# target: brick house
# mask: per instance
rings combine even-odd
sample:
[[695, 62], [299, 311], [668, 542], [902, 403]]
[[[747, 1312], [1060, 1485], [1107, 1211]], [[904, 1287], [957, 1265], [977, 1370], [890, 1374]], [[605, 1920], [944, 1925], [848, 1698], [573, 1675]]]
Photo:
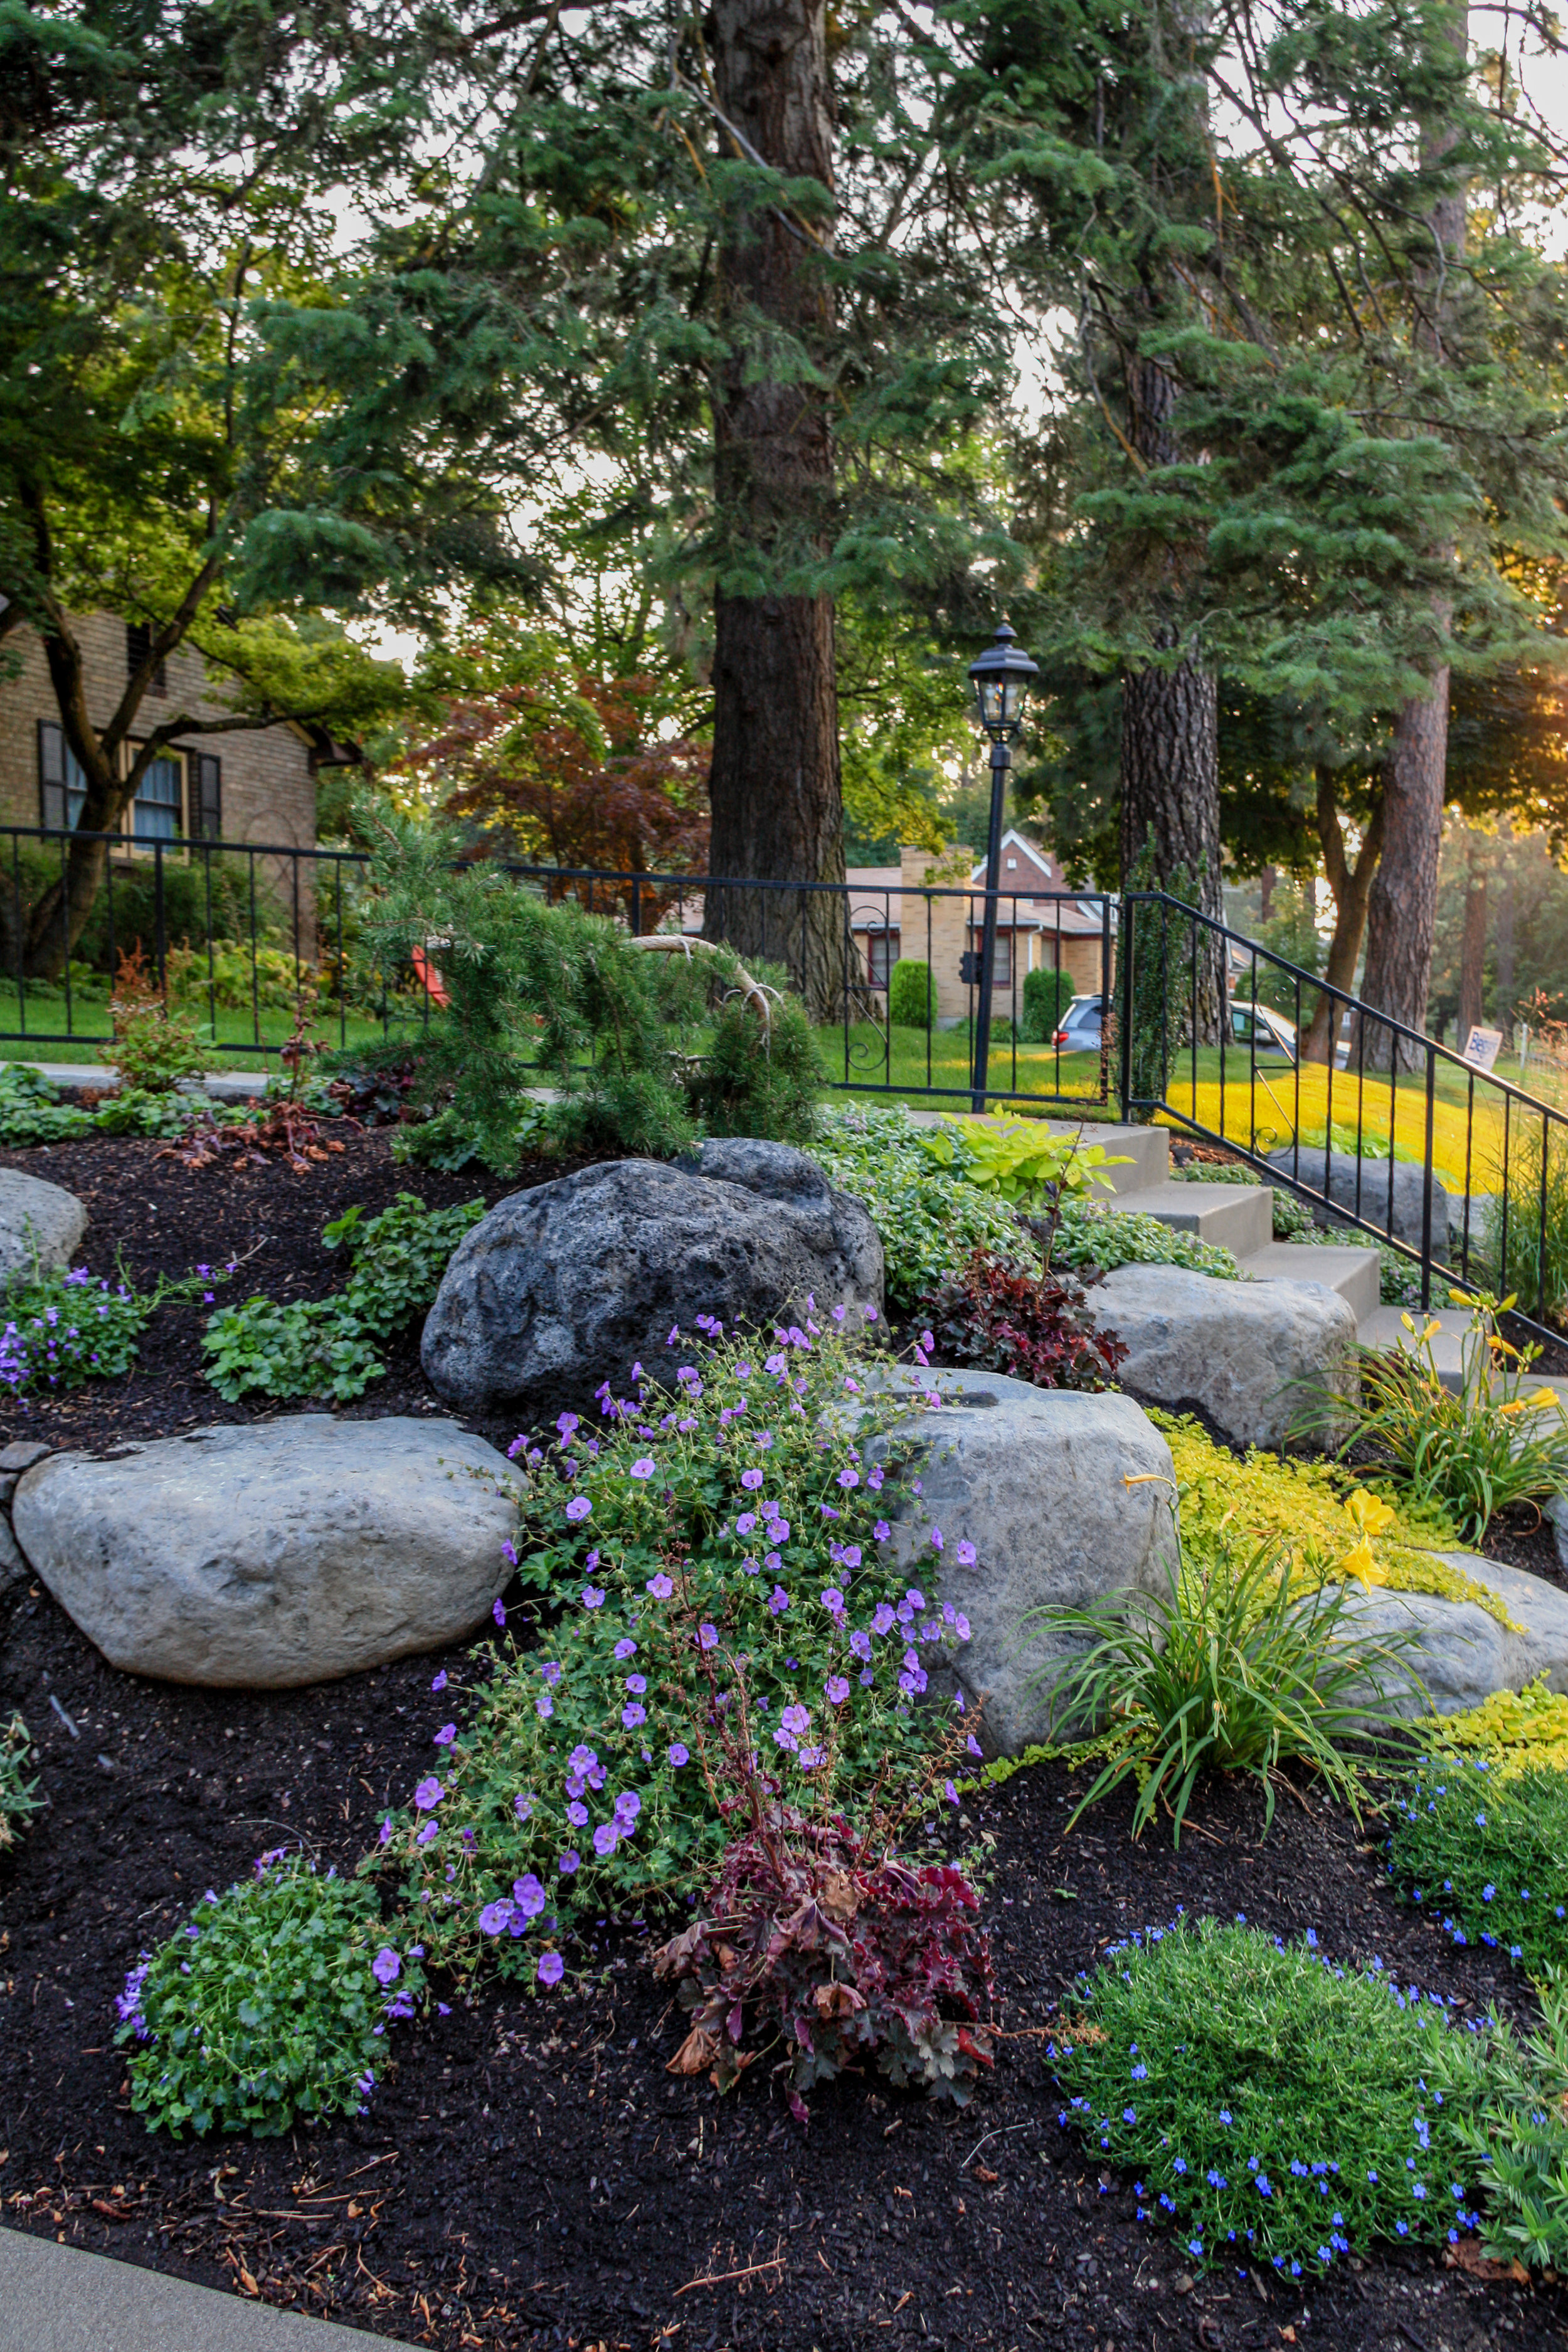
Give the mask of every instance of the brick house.
[[[153, 839], [227, 840], [307, 850], [315, 845], [317, 770], [352, 756], [318, 730], [284, 721], [272, 727], [195, 736], [187, 746], [175, 741], [149, 768], [137, 799], [121, 820], [128, 856]], [[19, 658], [20, 675], [0, 678], [0, 825], [68, 827], [80, 807], [80, 772], [67, 748], [42, 644], [26, 626], [9, 639], [5, 652]], [[86, 665], [89, 709], [95, 724], [106, 724], [146, 649], [145, 631], [100, 612], [75, 624]], [[138, 723], [149, 730], [179, 710], [201, 719], [229, 715], [207, 692], [205, 663], [194, 649], [174, 652], [142, 703]]]
[[[939, 1026], [966, 1019], [973, 992], [961, 977], [961, 957], [981, 946], [987, 863], [966, 846], [934, 855], [905, 845], [898, 866], [849, 868], [851, 932], [863, 956], [868, 985], [885, 990], [894, 963], [906, 958], [929, 962], [935, 977]], [[1004, 835], [993, 1002], [998, 1018], [1021, 1007], [1024, 977], [1040, 968], [1066, 970], [1076, 993], [1098, 991], [1103, 986], [1102, 946], [1106, 900], [1093, 894], [1070, 895], [1051, 854], [1014, 828]], [[966, 895], [927, 898], [921, 884]]]

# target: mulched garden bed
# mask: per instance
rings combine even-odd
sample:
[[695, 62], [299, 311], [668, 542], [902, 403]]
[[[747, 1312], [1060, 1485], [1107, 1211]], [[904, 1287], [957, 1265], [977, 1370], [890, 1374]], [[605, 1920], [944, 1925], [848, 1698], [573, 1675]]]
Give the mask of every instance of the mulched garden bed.
[[[1065, 1835], [1073, 1784], [1058, 1767], [1033, 1768], [969, 1804], [957, 1841], [981, 1855], [1004, 2037], [995, 2074], [962, 2115], [857, 2078], [817, 2094], [803, 2133], [759, 2067], [730, 2098], [664, 2070], [683, 2032], [636, 1941], [606, 1929], [595, 1988], [537, 1997], [487, 1986], [468, 2000], [437, 1983], [452, 2014], [401, 2029], [368, 2116], [280, 2140], [173, 2144], [130, 2113], [112, 2005], [128, 1967], [199, 1901], [285, 1838], [347, 1870], [427, 1764], [437, 1712], [430, 1678], [476, 1679], [488, 1650], [433, 1655], [310, 1691], [263, 1694], [187, 1691], [117, 1675], [36, 1587], [0, 1627], [0, 1711], [20, 1706], [39, 1742], [48, 1809], [0, 1871], [0, 2210], [7, 2223], [405, 2340], [442, 2347], [848, 2352], [883, 2340], [928, 2347], [1334, 2346], [1345, 2352], [1458, 2352], [1568, 2341], [1568, 2294], [1390, 2252], [1317, 2283], [1189, 2271], [1171, 2239], [1135, 2221], [1131, 2194], [1059, 2126], [1037, 2030], [1108, 1943], [1131, 1929], [1208, 1912], [1293, 1937], [1310, 1926], [1337, 1963], [1371, 1959], [1482, 2010], [1521, 2000], [1522, 1981], [1393, 1900], [1378, 1863], [1378, 1827], [1288, 1797], [1266, 1842], [1255, 1793], [1223, 1790], [1200, 1805], [1179, 1855], [1163, 1840], [1128, 1841], [1129, 1801], [1112, 1801]], [[91, 1213], [84, 1259], [109, 1274], [119, 1247], [137, 1279], [258, 1248], [228, 1296], [321, 1297], [343, 1278], [319, 1230], [355, 1200], [374, 1212], [405, 1188], [439, 1206], [563, 1173], [556, 1162], [498, 1181], [397, 1169], [383, 1135], [362, 1135], [310, 1171], [186, 1171], [145, 1142], [104, 1139], [0, 1157], [79, 1192]], [[255, 1412], [224, 1405], [200, 1378], [199, 1314], [174, 1307], [154, 1320], [130, 1380], [6, 1412], [5, 1434], [93, 1448]], [[437, 1410], [418, 1369], [416, 1332], [356, 1412]], [[1553, 1542], [1501, 1528], [1496, 1551], [1559, 1580]]]
[[1154, 1835], [1133, 1847], [1119, 1801], [1064, 1834], [1072, 1781], [1057, 1767], [1030, 1769], [969, 1804], [960, 1841], [981, 1848], [1004, 2038], [995, 2074], [963, 2114], [855, 2079], [816, 2095], [804, 2132], [758, 2071], [729, 2098], [663, 2071], [684, 2032], [632, 1942], [605, 1934], [603, 1984], [575, 1996], [487, 1988], [426, 2025], [399, 2028], [393, 2068], [364, 2118], [276, 2140], [172, 2144], [130, 2114], [111, 2005], [128, 1965], [203, 1895], [245, 1873], [258, 1850], [289, 1838], [347, 1869], [369, 1844], [380, 1807], [401, 1799], [431, 1754], [434, 1668], [471, 1679], [487, 1652], [424, 1658], [316, 1690], [267, 1695], [197, 1692], [117, 1675], [42, 1595], [23, 1600], [0, 1657], [0, 1704], [21, 1704], [39, 1738], [49, 1810], [0, 1873], [0, 2204], [7, 2223], [448, 2352], [466, 2347], [679, 2347], [844, 2352], [883, 2341], [952, 2347], [1322, 2345], [1359, 2352], [1555, 2344], [1568, 2334], [1568, 2296], [1390, 2252], [1316, 2283], [1242, 2277], [1233, 2265], [1194, 2276], [1171, 2239], [1136, 2221], [1129, 2191], [1059, 2126], [1037, 2029], [1110, 1939], [1187, 1912], [1235, 1916], [1289, 1937], [1312, 1926], [1333, 1961], [1370, 1960], [1471, 2003], [1514, 2005], [1522, 1984], [1479, 1948], [1456, 1950], [1432, 1924], [1392, 1899], [1379, 1865], [1376, 1826], [1289, 1796], [1267, 1842], [1255, 1793], [1225, 1790], [1200, 1806], [1179, 1853]]
[[[320, 1298], [342, 1287], [349, 1272], [342, 1255], [321, 1246], [321, 1228], [357, 1202], [374, 1215], [403, 1192], [416, 1192], [433, 1210], [482, 1197], [488, 1204], [529, 1185], [572, 1172], [584, 1159], [524, 1162], [513, 1175], [500, 1179], [477, 1164], [453, 1175], [392, 1160], [389, 1130], [353, 1131], [341, 1122], [323, 1122], [323, 1133], [344, 1149], [297, 1172], [277, 1160], [266, 1166], [185, 1168], [154, 1140], [100, 1138], [0, 1153], [0, 1164], [60, 1185], [81, 1198], [90, 1219], [79, 1258], [96, 1276], [113, 1276], [121, 1260], [136, 1286], [187, 1274], [195, 1263], [245, 1262], [216, 1297], [226, 1305], [258, 1292], [281, 1302]], [[250, 1422], [302, 1407], [259, 1399], [228, 1405], [202, 1377], [201, 1335], [207, 1309], [172, 1302], [154, 1317], [141, 1339], [138, 1365], [122, 1380], [0, 1403], [0, 1444], [21, 1436], [58, 1447], [100, 1449], [211, 1422]], [[345, 1412], [363, 1416], [447, 1411], [423, 1379], [417, 1325], [389, 1344], [387, 1375]], [[494, 1440], [500, 1428], [466, 1423]]]

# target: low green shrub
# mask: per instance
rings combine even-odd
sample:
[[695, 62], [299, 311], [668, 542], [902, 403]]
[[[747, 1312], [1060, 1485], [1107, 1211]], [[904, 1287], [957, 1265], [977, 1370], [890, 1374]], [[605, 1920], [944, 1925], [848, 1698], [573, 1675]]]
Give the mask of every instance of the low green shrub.
[[1444, 2101], [1446, 2126], [1479, 2184], [1485, 2201], [1481, 2214], [1468, 2217], [1479, 2228], [1482, 2250], [1489, 2257], [1560, 2273], [1568, 2261], [1568, 1992], [1559, 1970], [1545, 1970], [1536, 1987], [1542, 2022], [1522, 2038], [1492, 2011], [1484, 2032], [1472, 2036], [1450, 2032], [1437, 2044], [1431, 2087]]
[[153, 1314], [166, 1303], [206, 1299], [233, 1269], [203, 1267], [174, 1281], [161, 1275], [151, 1292], [137, 1292], [120, 1269], [119, 1282], [94, 1278], [86, 1268], [36, 1273], [0, 1287], [0, 1387], [16, 1395], [37, 1388], [72, 1389], [86, 1381], [120, 1376], [135, 1361], [140, 1337]]
[[1373, 1726], [1387, 1734], [1395, 1721], [1384, 1700], [1389, 1685], [1412, 1681], [1408, 1644], [1358, 1636], [1347, 1585], [1294, 1581], [1289, 1554], [1277, 1541], [1239, 1549], [1226, 1527], [1185, 1546], [1175, 1525], [1163, 1593], [1100, 1611], [1041, 1608], [1021, 1621], [1021, 1637], [1047, 1633], [1075, 1653], [1049, 1684], [1052, 1721], [1107, 1736], [1107, 1758], [1071, 1820], [1131, 1778], [1138, 1784], [1131, 1832], [1135, 1839], [1162, 1809], [1172, 1822], [1176, 1844], [1194, 1790], [1205, 1774], [1247, 1774], [1263, 1791], [1267, 1833], [1283, 1764], [1304, 1765], [1359, 1816], [1363, 1769], [1345, 1742]]
[[815, 1130], [816, 1106], [823, 1092], [824, 1074], [803, 1003], [781, 992], [772, 998], [767, 1033], [763, 1035], [755, 1009], [740, 995], [728, 995], [717, 1010], [704, 1050], [697, 1056], [686, 1083], [689, 1103], [708, 1135], [745, 1136], [800, 1145], [809, 1145]]
[[1288, 1948], [1253, 1928], [1209, 1921], [1151, 1933], [1114, 1948], [1084, 1982], [1081, 2015], [1068, 2019], [1047, 2053], [1067, 2101], [1058, 2120], [1076, 2126], [1097, 2158], [1134, 2173], [1141, 2219], [1169, 2218], [1193, 2260], [1266, 2262], [1290, 2276], [1322, 2271], [1383, 2240], [1452, 2242], [1478, 2222], [1473, 2169], [1436, 2081], [1446, 2050], [1462, 2057], [1470, 2036], [1447, 2025], [1439, 1999], [1399, 1989], [1383, 1970], [1350, 1971], [1329, 1965], [1310, 1930], [1305, 1944]]
[[1348, 1412], [1342, 1399], [1318, 1395], [1300, 1423], [1307, 1433], [1348, 1427], [1337, 1448], [1342, 1455], [1352, 1448], [1419, 1503], [1435, 1504], [1451, 1517], [1466, 1545], [1479, 1546], [1494, 1514], [1519, 1500], [1542, 1502], [1568, 1488], [1568, 1426], [1552, 1391], [1527, 1391], [1521, 1382], [1539, 1349], [1516, 1350], [1497, 1333], [1496, 1319], [1510, 1303], [1453, 1292], [1454, 1301], [1472, 1307], [1459, 1389], [1447, 1387], [1433, 1355], [1436, 1318], [1418, 1323], [1407, 1313], [1402, 1318], [1412, 1343], [1386, 1351], [1361, 1350], [1360, 1405]]
[[259, 1858], [252, 1879], [207, 1895], [188, 1924], [130, 1971], [118, 2003], [117, 2043], [129, 2044], [132, 2110], [171, 2133], [248, 2130], [259, 2137], [280, 2136], [297, 2120], [363, 2113], [385, 2062], [387, 2025], [412, 2015], [426, 1993], [419, 1945], [384, 1941], [375, 1892], [361, 1880], [345, 1881], [280, 1850]]
[[15, 1845], [17, 1836], [41, 1804], [37, 1773], [29, 1774], [29, 1766], [37, 1761], [30, 1733], [20, 1713], [14, 1714], [8, 1722], [0, 1721], [0, 1855]]
[[1389, 1868], [1398, 1885], [1458, 1944], [1479, 1944], [1505, 1953], [1535, 1978], [1568, 1961], [1568, 1772], [1531, 1765], [1504, 1778], [1486, 1759], [1455, 1756], [1427, 1761], [1401, 1795], [1389, 1847]]
[[1028, 972], [1024, 978], [1020, 1035], [1026, 1043], [1049, 1045], [1075, 992], [1073, 982], [1066, 970], [1040, 969]]
[[227, 1402], [256, 1392], [282, 1398], [312, 1394], [349, 1402], [386, 1370], [378, 1349], [433, 1302], [450, 1256], [467, 1232], [485, 1213], [482, 1199], [432, 1213], [416, 1195], [402, 1192], [389, 1208], [367, 1221], [357, 1204], [322, 1230], [328, 1248], [344, 1247], [353, 1268], [343, 1290], [323, 1300], [279, 1304], [258, 1296], [211, 1317], [203, 1341], [206, 1377]]
[[888, 1018], [890, 1024], [929, 1031], [936, 1016], [937, 1000], [935, 982], [929, 962], [913, 959], [901, 959], [892, 967], [888, 992]]
[[648, 1898], [694, 1895], [716, 1863], [725, 1838], [710, 1761], [713, 1719], [742, 1688], [778, 1801], [797, 1804], [807, 1789], [852, 1820], [914, 1772], [942, 1735], [936, 1714], [914, 1705], [927, 1682], [921, 1647], [967, 1639], [966, 1620], [932, 1590], [944, 1554], [941, 1528], [930, 1528], [915, 1582], [900, 1573], [884, 1547], [900, 1475], [876, 1460], [870, 1436], [909, 1412], [909, 1397], [868, 1395], [865, 1363], [826, 1313], [762, 1341], [670, 1335], [661, 1391], [642, 1381], [633, 1401], [601, 1392], [605, 1425], [596, 1436], [564, 1412], [551, 1452], [529, 1449], [518, 1538], [520, 1576], [550, 1610], [536, 1648], [504, 1661], [475, 1695], [465, 1726], [439, 1725], [434, 1762], [405, 1811], [388, 1817], [373, 1866], [397, 1871], [433, 1959], [468, 1972], [488, 1956], [507, 1974], [531, 1976], [536, 1922], [556, 1914], [563, 1926]]

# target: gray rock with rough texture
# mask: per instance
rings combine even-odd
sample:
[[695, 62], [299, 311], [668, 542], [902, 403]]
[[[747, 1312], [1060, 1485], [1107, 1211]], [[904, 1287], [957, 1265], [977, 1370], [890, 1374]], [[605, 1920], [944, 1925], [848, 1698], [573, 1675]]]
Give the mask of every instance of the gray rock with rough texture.
[[33, 1571], [114, 1666], [174, 1681], [232, 1687], [286, 1687], [328, 1680], [464, 1637], [481, 1622], [511, 1572], [500, 1551], [517, 1524], [509, 1465], [495, 1449], [451, 1423], [403, 1417], [341, 1422], [327, 1415], [297, 1414], [258, 1425], [216, 1425], [95, 1460], [81, 1453], [56, 1453], [21, 1478], [12, 1510], [16, 1536]]
[[9, 1522], [4, 1513], [0, 1510], [0, 1600], [4, 1599], [27, 1579], [28, 1570], [13, 1535]]
[[[908, 1498], [891, 1522], [891, 1552], [915, 1588], [927, 1594], [932, 1582], [971, 1627], [967, 1643], [952, 1637], [924, 1652], [932, 1696], [961, 1690], [986, 1756], [1016, 1756], [1051, 1732], [1048, 1694], [1052, 1679], [1088, 1639], [1037, 1632], [1020, 1639], [1020, 1621], [1037, 1608], [1123, 1608], [1133, 1594], [1152, 1595], [1168, 1589], [1173, 1465], [1169, 1449], [1144, 1412], [1127, 1396], [1041, 1390], [999, 1374], [946, 1370], [923, 1376], [898, 1372], [877, 1383], [934, 1389], [945, 1401], [935, 1412], [921, 1406], [890, 1433], [869, 1441], [867, 1456], [921, 1454], [921, 1496]], [[975, 1566], [962, 1564], [959, 1547], [974, 1546]], [[943, 1537], [940, 1555], [931, 1547], [933, 1528]]]
[[798, 1319], [810, 1295], [822, 1313], [837, 1304], [881, 1308], [884, 1267], [880, 1241], [864, 1208], [831, 1185], [808, 1156], [784, 1146], [742, 1139], [705, 1143], [697, 1172], [637, 1159], [602, 1164], [502, 1199], [467, 1235], [451, 1260], [423, 1331], [422, 1365], [438, 1394], [468, 1412], [530, 1412], [586, 1402], [605, 1379], [624, 1393], [639, 1361], [656, 1380], [674, 1369], [669, 1330], [694, 1332], [699, 1315], [716, 1316], [727, 1328], [770, 1326], [790, 1310]]
[[1356, 1393], [1355, 1318], [1350, 1305], [1327, 1285], [1294, 1280], [1226, 1281], [1169, 1265], [1128, 1265], [1113, 1270], [1092, 1294], [1097, 1320], [1118, 1334], [1130, 1351], [1117, 1377], [1142, 1399], [1168, 1408], [1199, 1404], [1229, 1440], [1241, 1444], [1277, 1447], [1294, 1421], [1323, 1408], [1300, 1383], [1320, 1385], [1346, 1400]]
[[[1410, 1644], [1382, 1670], [1385, 1693], [1397, 1712], [1415, 1717], [1428, 1708], [1447, 1715], [1475, 1706], [1495, 1690], [1521, 1688], [1543, 1672], [1552, 1691], [1568, 1691], [1568, 1593], [1523, 1570], [1479, 1556], [1453, 1553], [1440, 1556], [1501, 1601], [1513, 1624], [1507, 1627], [1476, 1602], [1382, 1588], [1352, 1592], [1345, 1638]], [[1415, 1678], [1418, 1676], [1428, 1696], [1424, 1698]]]
[[0, 1169], [0, 1283], [32, 1273], [36, 1260], [46, 1272], [68, 1265], [82, 1237], [88, 1220], [83, 1203], [68, 1190], [15, 1170]]
[[[1380, 1231], [1418, 1248], [1423, 1241], [1423, 1171], [1419, 1165], [1405, 1161], [1379, 1160], [1336, 1152], [1329, 1156], [1321, 1147], [1301, 1147], [1299, 1152], [1289, 1147], [1269, 1155], [1268, 1164], [1312, 1187]], [[1432, 1177], [1432, 1244], [1440, 1255], [1448, 1244], [1450, 1213], [1448, 1194], [1436, 1176]], [[1330, 1210], [1313, 1206], [1313, 1219], [1321, 1227], [1342, 1230], [1347, 1221], [1334, 1217]]]

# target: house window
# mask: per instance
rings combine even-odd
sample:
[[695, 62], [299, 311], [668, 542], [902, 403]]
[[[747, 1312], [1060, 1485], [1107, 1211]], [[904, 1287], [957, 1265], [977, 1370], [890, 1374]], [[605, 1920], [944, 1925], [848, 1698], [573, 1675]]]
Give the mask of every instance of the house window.
[[899, 960], [899, 933], [895, 929], [868, 934], [868, 968], [869, 983], [875, 987], [884, 989], [889, 985], [891, 968]]
[[994, 989], [1011, 989], [1013, 977], [1013, 935], [1011, 931], [1000, 929], [996, 932], [993, 980]]
[[[128, 679], [134, 676], [147, 658], [152, 646], [152, 631], [150, 625], [143, 624], [126, 624], [126, 667]], [[162, 697], [167, 693], [166, 665], [161, 660], [153, 670], [150, 683], [151, 691]]]
[[204, 753], [187, 754], [190, 774], [190, 832], [193, 838], [204, 841], [217, 841], [222, 835], [221, 761], [217, 757]]
[[184, 759], [183, 754], [165, 752], [149, 762], [127, 817], [126, 828], [138, 844], [175, 839], [183, 833]]
[[47, 829], [71, 830], [78, 824], [86, 793], [85, 773], [67, 744], [62, 727], [53, 722], [40, 722], [38, 729], [38, 751], [40, 791], [40, 824]]

